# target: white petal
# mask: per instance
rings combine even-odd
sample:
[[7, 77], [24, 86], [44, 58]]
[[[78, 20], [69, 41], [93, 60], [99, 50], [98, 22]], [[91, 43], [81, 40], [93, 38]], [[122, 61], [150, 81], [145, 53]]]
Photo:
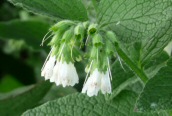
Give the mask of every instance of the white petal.
[[106, 73], [102, 75], [101, 84], [101, 90], [103, 94], [107, 93], [111, 93], [111, 85], [110, 81], [109, 72], [107, 71]]
[[101, 84], [101, 80], [102, 74], [97, 70], [99, 69], [95, 69], [88, 79], [82, 90], [82, 93], [86, 93], [87, 90], [87, 95], [91, 97], [91, 96], [96, 95], [97, 97], [98, 92], [100, 89]]
[[59, 70], [58, 73], [58, 82], [56, 82], [57, 85], [61, 85], [60, 84], [64, 87], [69, 86], [73, 86], [77, 83], [78, 83], [79, 80], [78, 75], [75, 68], [73, 63], [70, 62], [68, 65], [67, 62], [61, 62], [60, 60], [60, 64], [61, 64], [59, 69], [57, 70]]
[[44, 69], [42, 70], [41, 75], [45, 77], [45, 80], [50, 79], [53, 73], [54, 63], [55, 65], [55, 59], [56, 61], [55, 57], [51, 57], [50, 55], [50, 57], [46, 64], [45, 65]]
[[50, 77], [50, 82], [56, 82], [56, 81], [58, 77], [59, 66], [59, 62], [57, 60], [55, 67], [54, 65], [53, 74], [51, 78]]

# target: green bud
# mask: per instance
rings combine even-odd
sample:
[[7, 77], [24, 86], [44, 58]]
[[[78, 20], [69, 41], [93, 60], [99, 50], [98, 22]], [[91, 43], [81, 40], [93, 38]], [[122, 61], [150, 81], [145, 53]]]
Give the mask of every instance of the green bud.
[[84, 38], [84, 31], [85, 31], [84, 27], [81, 23], [79, 24], [75, 27], [74, 32], [76, 38], [81, 40], [82, 39]]
[[103, 45], [103, 40], [102, 36], [98, 33], [96, 33], [93, 37], [93, 45], [96, 45], [94, 46], [99, 47]]
[[91, 24], [90, 26], [89, 24], [88, 30], [88, 34], [91, 35], [93, 35], [96, 31], [97, 33], [97, 24]]
[[96, 59], [97, 55], [97, 50], [99, 50], [95, 47], [94, 46], [91, 50], [90, 58], [95, 59]]
[[105, 45], [106, 49], [105, 47], [106, 54], [111, 55], [114, 53], [114, 47], [111, 41], [106, 41], [106, 47]]
[[62, 37], [62, 42], [69, 42], [73, 36], [74, 30], [74, 28], [72, 27], [66, 31]]
[[49, 29], [53, 31], [55, 32], [60, 29], [64, 30], [75, 24], [73, 21], [68, 20], [65, 20], [61, 21], [56, 24]]
[[52, 39], [48, 45], [49, 45], [53, 46], [51, 45], [56, 46], [59, 44], [60, 44], [60, 40], [61, 40], [64, 32], [62, 30], [58, 30], [55, 35], [54, 35]]
[[115, 42], [117, 42], [117, 38], [116, 34], [112, 31], [107, 31], [106, 34], [107, 39], [111, 40], [110, 41], [114, 43]]

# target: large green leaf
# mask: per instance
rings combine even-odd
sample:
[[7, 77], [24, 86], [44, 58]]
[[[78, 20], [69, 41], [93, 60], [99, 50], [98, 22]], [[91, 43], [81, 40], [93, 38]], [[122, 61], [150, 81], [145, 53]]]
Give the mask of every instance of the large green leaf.
[[115, 0], [101, 0], [100, 4], [99, 2], [98, 23], [103, 27], [107, 27], [112, 30], [116, 33], [119, 41], [120, 46], [124, 51], [127, 56], [139, 67], [143, 67], [150, 59], [158, 55], [171, 40], [172, 36], [172, 14], [170, 13], [172, 8], [172, 1], [170, 0]]
[[151, 110], [155, 111], [160, 110], [172, 109], [172, 59], [171, 59], [167, 62], [167, 66], [162, 68], [153, 78], [148, 81], [146, 85], [137, 102], [137, 108], [141, 111], [149, 111]]
[[32, 108], [42, 99], [49, 89], [50, 89], [51, 85], [49, 82], [45, 82], [41, 83], [31, 87], [17, 90], [14, 90], [16, 91], [5, 95], [5, 97], [4, 98], [1, 94], [2, 99], [1, 97], [0, 101], [0, 114], [3, 116], [18, 116], [22, 114], [25, 111], [30, 108]]
[[118, 95], [115, 99], [111, 101], [107, 101], [103, 95], [99, 95], [98, 97], [91, 97], [91, 98], [85, 95], [81, 94], [76, 94], [70, 95], [66, 97], [61, 98], [57, 100], [51, 101], [44, 104], [31, 110], [26, 111], [23, 115], [24, 116], [40, 116], [44, 115], [49, 116], [55, 115], [64, 116], [69, 116], [67, 115], [74, 116], [129, 116], [127, 115], [134, 116], [161, 116], [166, 114], [165, 112], [163, 113], [159, 113], [159, 115], [156, 113], [148, 113], [146, 114], [136, 113], [133, 111], [136, 98], [137, 95], [131, 92], [127, 91], [124, 91]]
[[103, 0], [99, 3], [99, 7], [98, 18], [99, 22], [97, 22], [103, 26], [107, 26], [114, 31], [119, 36], [119, 40], [121, 40], [126, 43], [132, 42], [134, 42], [130, 40], [140, 40], [147, 39], [151, 40], [156, 36], [160, 37], [164, 36], [171, 26], [171, 22], [172, 14], [171, 15], [172, 1], [170, 0]]
[[27, 0], [7, 0], [16, 5], [20, 6], [27, 10], [37, 14], [40, 14], [48, 16], [53, 18], [60, 19], [58, 18], [63, 19], [78, 20], [83, 21], [87, 20], [87, 15], [86, 10], [81, 0], [49, 0], [31, 0], [33, 1]]
[[10, 39], [21, 40], [21, 39], [23, 40], [29, 45], [35, 48], [40, 48], [40, 44], [42, 39], [47, 32], [49, 27], [51, 26], [47, 23], [42, 21], [36, 21], [32, 20], [24, 21], [16, 20], [14, 21], [4, 22], [0, 22], [0, 38], [5, 39]]
[[41, 101], [41, 103], [44, 103], [48, 101], [57, 99], [58, 98], [63, 97], [70, 94], [75, 93], [78, 91], [72, 87], [65, 87], [65, 88], [61, 86], [58, 86], [58, 87], [54, 84], [46, 95]]

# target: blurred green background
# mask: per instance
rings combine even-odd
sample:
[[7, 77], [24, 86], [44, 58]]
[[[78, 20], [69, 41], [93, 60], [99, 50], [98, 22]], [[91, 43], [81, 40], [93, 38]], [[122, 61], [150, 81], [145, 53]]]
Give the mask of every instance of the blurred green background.
[[[39, 42], [41, 42], [41, 39], [44, 35], [48, 29], [50, 24], [48, 23], [47, 19], [40, 17], [34, 15], [14, 6], [6, 1], [7, 0], [1, 0], [0, 3], [0, 93], [5, 93], [14, 90], [14, 89], [39, 82], [41, 80], [40, 73], [40, 68], [44, 59], [45, 58], [47, 53], [39, 46]], [[28, 45], [25, 41], [26, 39], [31, 42]]]

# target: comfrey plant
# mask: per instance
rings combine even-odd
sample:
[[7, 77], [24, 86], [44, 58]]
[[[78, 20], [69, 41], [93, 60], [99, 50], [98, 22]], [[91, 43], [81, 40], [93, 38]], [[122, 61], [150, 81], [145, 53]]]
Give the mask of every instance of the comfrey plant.
[[[64, 20], [59, 22], [53, 26], [51, 27], [50, 31], [52, 34], [52, 40], [51, 40], [48, 45], [52, 48], [45, 62], [41, 71], [41, 76], [45, 76], [45, 80], [50, 80], [50, 82], [55, 82], [56, 86], [61, 85], [64, 87], [69, 86], [73, 86], [79, 82], [79, 78], [75, 67], [74, 64], [75, 61], [80, 61], [84, 58], [85, 59], [87, 59], [88, 63], [86, 70], [87, 74], [84, 85], [83, 86], [82, 93], [87, 93], [87, 95], [91, 97], [92, 96], [96, 95], [97, 96], [99, 91], [100, 91], [104, 94], [112, 92], [111, 87], [111, 83], [110, 81], [112, 78], [110, 67], [110, 59], [114, 54], [113, 46], [111, 42], [110, 41], [112, 37], [114, 41], [115, 35], [113, 32], [100, 30], [97, 24], [91, 24], [88, 22], [81, 23], [79, 22], [75, 22], [67, 20]], [[82, 49], [81, 51], [82, 46], [86, 48], [86, 52], [83, 53], [86, 55], [82, 55]], [[46, 39], [47, 38], [44, 38], [42, 44], [43, 44]], [[107, 42], [106, 39], [110, 39]]]

